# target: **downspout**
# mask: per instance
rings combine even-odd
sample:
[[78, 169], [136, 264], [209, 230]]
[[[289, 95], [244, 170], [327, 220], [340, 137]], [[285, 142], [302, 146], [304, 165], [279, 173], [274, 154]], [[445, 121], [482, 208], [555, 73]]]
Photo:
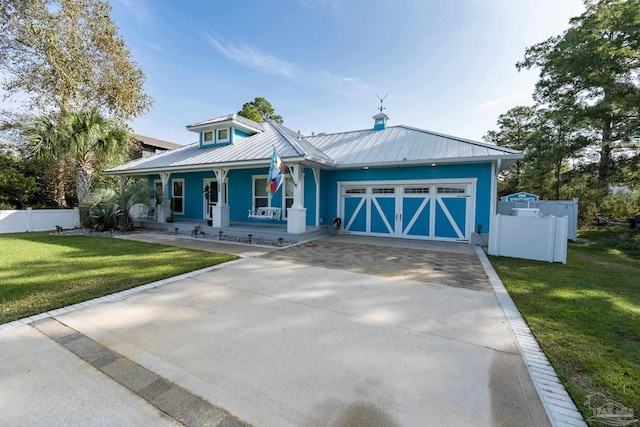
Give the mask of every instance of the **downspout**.
[[491, 185], [490, 208], [490, 218], [496, 215], [497, 207], [497, 177], [499, 173], [501, 166], [501, 159], [499, 159], [495, 162], [492, 162], [491, 179]]
[[316, 211], [315, 226], [319, 228], [320, 222], [320, 170], [316, 168], [312, 168], [313, 173], [315, 182], [315, 203]]

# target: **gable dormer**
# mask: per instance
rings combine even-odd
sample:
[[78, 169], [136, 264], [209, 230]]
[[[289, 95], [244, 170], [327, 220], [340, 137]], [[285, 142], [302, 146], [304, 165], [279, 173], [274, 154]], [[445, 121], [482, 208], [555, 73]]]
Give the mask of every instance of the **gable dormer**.
[[263, 131], [262, 125], [251, 120], [235, 114], [231, 114], [200, 122], [186, 126], [188, 130], [199, 134], [199, 142], [200, 148], [215, 147], [227, 145], [235, 143], [244, 138], [254, 135]]

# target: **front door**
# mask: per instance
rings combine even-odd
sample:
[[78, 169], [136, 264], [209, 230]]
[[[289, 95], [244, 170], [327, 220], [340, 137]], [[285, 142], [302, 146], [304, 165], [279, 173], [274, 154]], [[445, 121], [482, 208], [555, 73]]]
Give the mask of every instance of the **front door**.
[[204, 181], [203, 194], [204, 194], [208, 187], [209, 198], [204, 197], [204, 213], [203, 217], [207, 219], [212, 219], [211, 207], [216, 206], [218, 202], [218, 184], [217, 180], [213, 179], [207, 179]]

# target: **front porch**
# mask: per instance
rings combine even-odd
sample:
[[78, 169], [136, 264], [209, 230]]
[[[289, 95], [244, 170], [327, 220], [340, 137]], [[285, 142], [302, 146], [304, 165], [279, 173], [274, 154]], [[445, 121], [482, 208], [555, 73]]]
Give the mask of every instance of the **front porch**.
[[328, 226], [307, 226], [305, 232], [301, 233], [287, 233], [287, 224], [277, 224], [250, 222], [230, 222], [229, 226], [223, 227], [219, 227], [209, 226], [206, 220], [196, 219], [183, 219], [175, 220], [171, 223], [161, 223], [154, 220], [145, 218], [135, 221], [142, 227], [157, 230], [164, 230], [168, 232], [174, 232], [178, 234], [193, 234], [196, 224], [200, 233], [204, 233], [213, 238], [220, 235], [221, 231], [223, 236], [245, 239], [249, 239], [250, 234], [252, 240], [259, 241], [278, 242], [280, 238], [287, 242], [304, 242], [328, 234]]

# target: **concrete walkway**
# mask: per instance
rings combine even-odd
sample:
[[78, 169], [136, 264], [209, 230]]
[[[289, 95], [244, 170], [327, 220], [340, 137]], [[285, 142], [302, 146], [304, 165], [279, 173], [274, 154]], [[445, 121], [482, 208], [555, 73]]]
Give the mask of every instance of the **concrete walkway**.
[[[461, 249], [464, 245], [407, 247], [402, 250], [372, 241], [327, 238], [283, 250], [265, 250], [265, 256], [254, 256], [255, 248], [218, 244], [249, 258], [231, 265], [64, 314], [48, 320], [0, 331], [0, 424], [15, 425], [197, 425], [312, 426], [546, 426], [550, 424], [504, 316], [474, 254]], [[464, 275], [473, 275], [475, 284], [460, 284]], [[201, 414], [217, 414], [210, 417], [191, 416], [197, 407]], [[165, 385], [146, 395], [152, 383]], [[68, 348], [75, 341], [81, 355]], [[134, 375], [124, 376], [117, 366]], [[460, 275], [461, 265], [468, 270]]]

